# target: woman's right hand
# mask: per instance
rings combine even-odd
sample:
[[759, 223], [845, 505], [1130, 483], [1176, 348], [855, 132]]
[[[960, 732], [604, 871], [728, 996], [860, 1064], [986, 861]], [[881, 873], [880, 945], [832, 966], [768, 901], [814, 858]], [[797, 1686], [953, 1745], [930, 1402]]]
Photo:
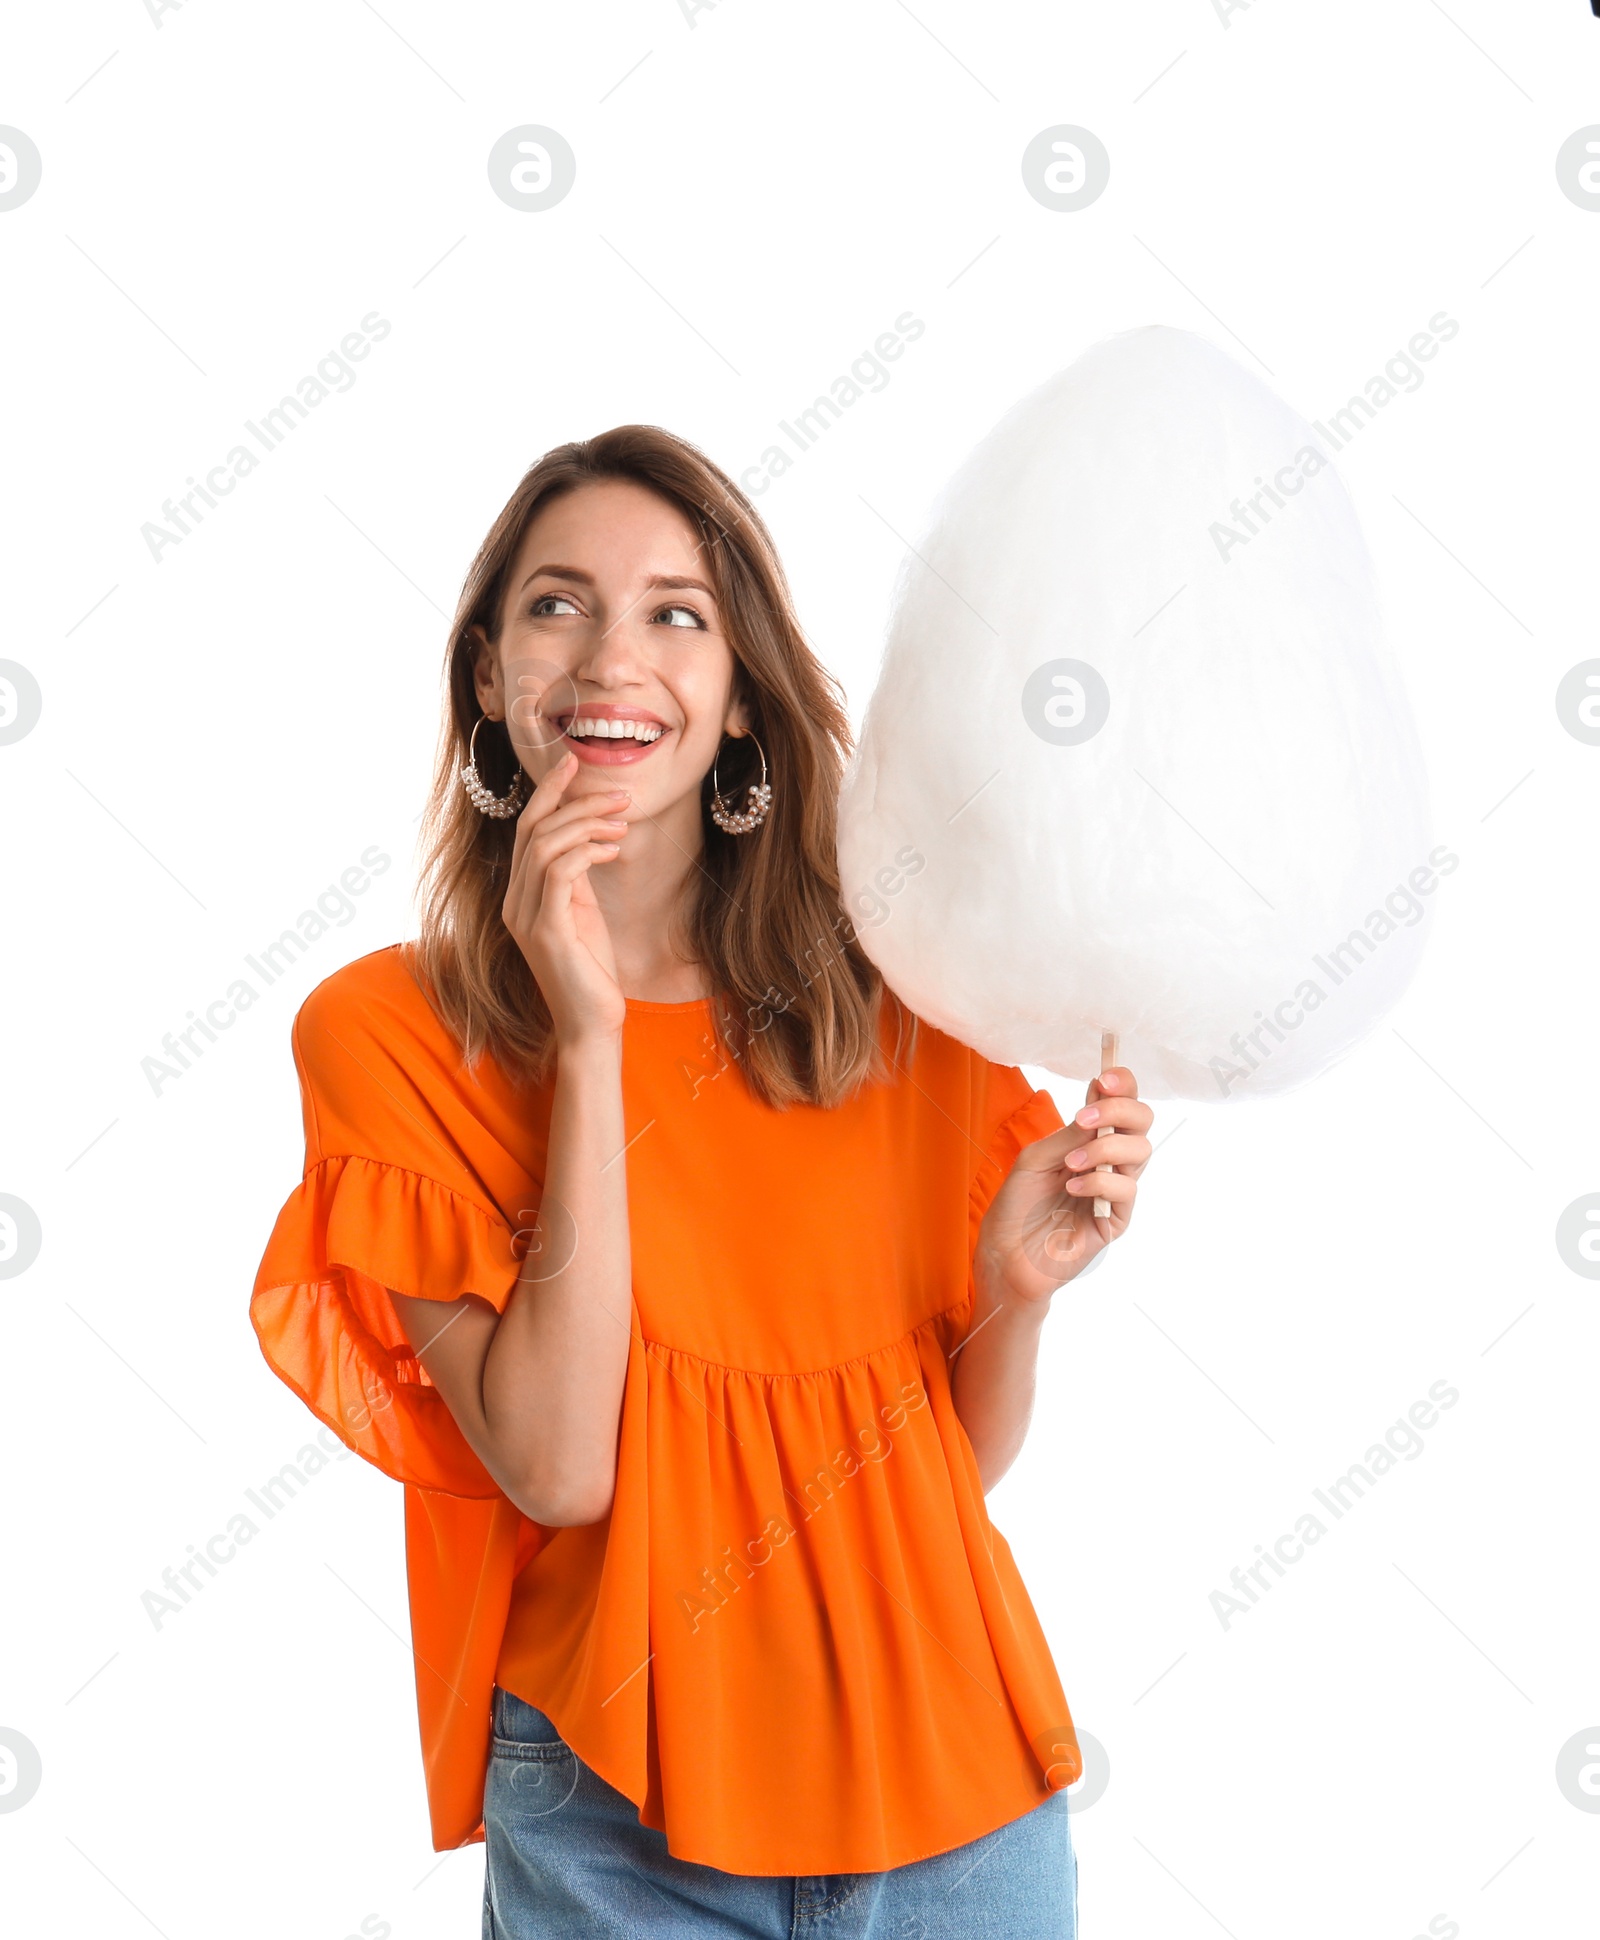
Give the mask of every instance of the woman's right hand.
[[626, 790], [563, 802], [563, 794], [577, 772], [578, 758], [569, 750], [539, 784], [518, 819], [503, 919], [529, 964], [550, 1011], [559, 1049], [605, 1038], [620, 1038], [626, 1013], [609, 933], [587, 872], [594, 863], [609, 861], [618, 853], [627, 827], [621, 816]]

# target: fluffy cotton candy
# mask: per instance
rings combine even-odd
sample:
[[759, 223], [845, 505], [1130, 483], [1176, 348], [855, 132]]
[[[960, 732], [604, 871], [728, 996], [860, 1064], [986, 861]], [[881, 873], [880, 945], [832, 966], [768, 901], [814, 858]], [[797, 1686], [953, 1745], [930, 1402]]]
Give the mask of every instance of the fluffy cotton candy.
[[1112, 1030], [1145, 1095], [1214, 1098], [1283, 1089], [1315, 1075], [1369, 1030], [1406, 986], [1423, 948], [1438, 880], [1456, 861], [1428, 835], [1424, 774], [1407, 700], [1383, 641], [1369, 558], [1325, 440], [1235, 361], [1191, 333], [1153, 326], [1102, 342], [1013, 408], [957, 471], [899, 579], [884, 662], [840, 801], [839, 856], [845, 902], [868, 953], [911, 1009], [991, 1058], [1085, 1079], [1099, 1069], [1101, 1031]]

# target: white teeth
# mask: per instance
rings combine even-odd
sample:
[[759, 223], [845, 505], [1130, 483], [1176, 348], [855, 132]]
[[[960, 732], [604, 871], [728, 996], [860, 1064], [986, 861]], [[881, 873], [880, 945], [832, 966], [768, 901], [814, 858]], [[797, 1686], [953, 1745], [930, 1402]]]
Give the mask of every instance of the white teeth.
[[638, 721], [600, 717], [583, 717], [569, 722], [565, 733], [571, 738], [632, 738], [644, 744], [658, 739], [663, 731], [658, 725]]

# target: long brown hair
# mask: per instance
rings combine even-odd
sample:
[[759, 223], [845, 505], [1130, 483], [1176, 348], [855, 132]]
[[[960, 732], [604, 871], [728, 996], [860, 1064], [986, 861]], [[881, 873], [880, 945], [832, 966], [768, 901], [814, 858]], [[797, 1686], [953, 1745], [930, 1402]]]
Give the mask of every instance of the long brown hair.
[[[807, 645], [772, 538], [744, 493], [693, 445], [655, 426], [629, 425], [551, 450], [527, 471], [491, 528], [464, 581], [446, 656], [444, 717], [424, 833], [420, 937], [414, 957], [424, 989], [472, 1065], [485, 1051], [515, 1076], [545, 1080], [553, 1067], [554, 1035], [548, 1006], [502, 917], [516, 824], [477, 813], [458, 780], [480, 709], [473, 680], [473, 627], [497, 643], [507, 582], [530, 522], [554, 497], [588, 483], [627, 479], [653, 491], [681, 512], [697, 533], [735, 660], [734, 692], [767, 756], [773, 799], [766, 823], [744, 837], [724, 833], [709, 817], [710, 777], [702, 785], [704, 848], [681, 914], [684, 939], [712, 982], [717, 1035], [756, 1095], [770, 1104], [836, 1105], [867, 1079], [883, 1076], [881, 1006], [893, 1002], [897, 1026], [894, 1061], [915, 1041], [916, 1019], [888, 993], [842, 906], [835, 851], [836, 800], [852, 738], [842, 690]], [[497, 794], [507, 790], [519, 766], [503, 723], [486, 723], [478, 739], [478, 771]], [[735, 739], [719, 787], [735, 803], [760, 773], [753, 740]]]

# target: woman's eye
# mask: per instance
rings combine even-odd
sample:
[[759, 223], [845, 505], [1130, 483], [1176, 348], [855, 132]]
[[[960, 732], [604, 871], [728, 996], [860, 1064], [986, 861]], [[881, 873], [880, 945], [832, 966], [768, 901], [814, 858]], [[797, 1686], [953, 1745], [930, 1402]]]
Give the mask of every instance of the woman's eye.
[[553, 603], [559, 603], [566, 606], [569, 610], [576, 610], [574, 602], [567, 596], [553, 593], [537, 597], [530, 608], [530, 615], [544, 617]]
[[684, 605], [674, 605], [662, 609], [657, 618], [662, 614], [671, 615], [686, 615], [687, 619], [669, 619], [667, 623], [674, 626], [686, 625], [703, 629], [705, 623], [694, 608]]

